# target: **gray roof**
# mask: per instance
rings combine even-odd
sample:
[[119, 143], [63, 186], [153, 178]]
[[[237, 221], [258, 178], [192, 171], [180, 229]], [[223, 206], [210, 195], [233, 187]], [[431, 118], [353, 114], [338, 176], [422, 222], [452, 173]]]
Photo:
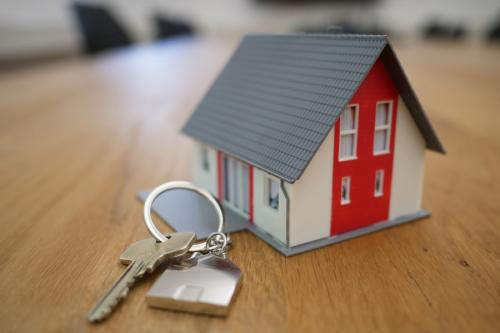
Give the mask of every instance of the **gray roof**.
[[266, 171], [292, 184], [299, 178], [318, 149], [343, 109], [352, 97], [379, 56], [387, 67], [400, 91], [401, 95], [424, 137], [428, 148], [440, 152], [444, 151], [385, 36], [322, 34], [299, 34], [295, 35], [251, 35], [244, 38], [238, 48], [182, 130], [187, 134], [198, 140], [210, 145]]

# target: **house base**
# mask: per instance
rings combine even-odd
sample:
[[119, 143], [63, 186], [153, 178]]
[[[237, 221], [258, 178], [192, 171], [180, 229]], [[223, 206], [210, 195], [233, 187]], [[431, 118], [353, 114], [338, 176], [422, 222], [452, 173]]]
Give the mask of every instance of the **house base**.
[[[217, 218], [215, 213], [208, 203], [199, 196], [190, 191], [179, 190], [179, 192], [169, 197], [170, 193], [166, 193], [160, 197], [156, 199], [153, 205], [153, 211], [167, 224], [176, 231], [192, 231], [196, 233], [198, 239], [206, 238], [211, 233], [217, 230]], [[312, 250], [384, 229], [420, 219], [430, 216], [430, 212], [426, 210], [421, 210], [415, 213], [397, 217], [397, 218], [380, 222], [375, 224], [338, 235], [327, 237], [296, 246], [290, 247], [275, 238], [254, 224], [249, 223], [246, 219], [230, 209], [225, 209], [226, 223], [224, 231], [229, 233], [244, 230], [248, 230], [266, 242], [275, 249], [286, 256], [290, 256]], [[145, 191], [138, 192], [138, 198], [144, 202], [149, 192]]]

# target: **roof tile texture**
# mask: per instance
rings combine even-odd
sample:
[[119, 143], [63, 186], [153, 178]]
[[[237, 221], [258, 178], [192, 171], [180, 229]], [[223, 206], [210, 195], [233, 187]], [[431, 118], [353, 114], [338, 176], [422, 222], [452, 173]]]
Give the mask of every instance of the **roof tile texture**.
[[343, 109], [353, 95], [387, 43], [386, 36], [326, 35], [303, 35], [278, 36], [254, 35], [245, 37], [233, 56], [223, 70], [184, 128], [184, 133], [292, 183], [300, 177]]

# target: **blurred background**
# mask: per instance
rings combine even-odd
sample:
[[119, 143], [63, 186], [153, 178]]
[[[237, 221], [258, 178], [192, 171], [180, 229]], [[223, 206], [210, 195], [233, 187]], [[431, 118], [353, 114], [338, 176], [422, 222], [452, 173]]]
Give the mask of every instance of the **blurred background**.
[[59, 0], [0, 0], [0, 73], [61, 58], [102, 52], [119, 47], [125, 47], [138, 43], [146, 43], [187, 34], [237, 38], [248, 32], [279, 33], [294, 32], [348, 32], [389, 34], [393, 40], [408, 40], [429, 39], [462, 43], [497, 43], [500, 39], [500, 0], [365, 0], [351, 1], [325, 0], [321, 1], [289, 0], [107, 0], [81, 1]]
[[[434, 218], [357, 242], [351, 242], [287, 262], [281, 257], [274, 266], [275, 252], [247, 235], [236, 234], [234, 257], [249, 277], [234, 314], [228, 320], [169, 317], [165, 319], [130, 298], [121, 310], [122, 320], [111, 319], [103, 331], [168, 331], [167, 321], [183, 325], [178, 331], [209, 328], [220, 331], [285, 331], [307, 331], [312, 325], [342, 331], [400, 331], [500, 332], [500, 7], [500, 0], [123, 0], [0, 0], [0, 281], [0, 332], [70, 332], [91, 331], [83, 316], [105, 282], [112, 279], [120, 265], [109, 254], [119, 254], [125, 244], [147, 234], [140, 221], [141, 205], [135, 199], [136, 192], [168, 180], [191, 178], [192, 140], [179, 132], [245, 33], [302, 33], [309, 32], [388, 34], [408, 76], [446, 149], [448, 155], [426, 154], [424, 207], [432, 212]], [[295, 293], [299, 283], [306, 293]], [[129, 296], [138, 301], [142, 291]]]

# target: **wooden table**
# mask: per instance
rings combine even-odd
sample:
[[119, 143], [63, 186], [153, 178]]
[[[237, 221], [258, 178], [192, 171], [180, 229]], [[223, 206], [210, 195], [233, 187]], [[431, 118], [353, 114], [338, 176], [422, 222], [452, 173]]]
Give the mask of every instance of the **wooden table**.
[[432, 218], [394, 228], [286, 259], [249, 232], [233, 234], [235, 246], [229, 255], [245, 272], [243, 287], [227, 320], [151, 309], [145, 305], [145, 294], [154, 279], [150, 278], [139, 284], [109, 320], [97, 326], [86, 322], [86, 312], [124, 268], [116, 261], [128, 243], [149, 236], [141, 219], [142, 205], [135, 198], [136, 191], [170, 180], [189, 177], [191, 144], [179, 131], [233, 50], [235, 42], [202, 39], [178, 41], [152, 46], [143, 46], [90, 59], [74, 59], [35, 69], [13, 72], [0, 79], [0, 332], [28, 331], [179, 332], [392, 331], [453, 332], [457, 331], [500, 332], [500, 48], [486, 48], [480, 45], [396, 45], [400, 57], [448, 152], [446, 157], [428, 152], [423, 206], [433, 212]]

